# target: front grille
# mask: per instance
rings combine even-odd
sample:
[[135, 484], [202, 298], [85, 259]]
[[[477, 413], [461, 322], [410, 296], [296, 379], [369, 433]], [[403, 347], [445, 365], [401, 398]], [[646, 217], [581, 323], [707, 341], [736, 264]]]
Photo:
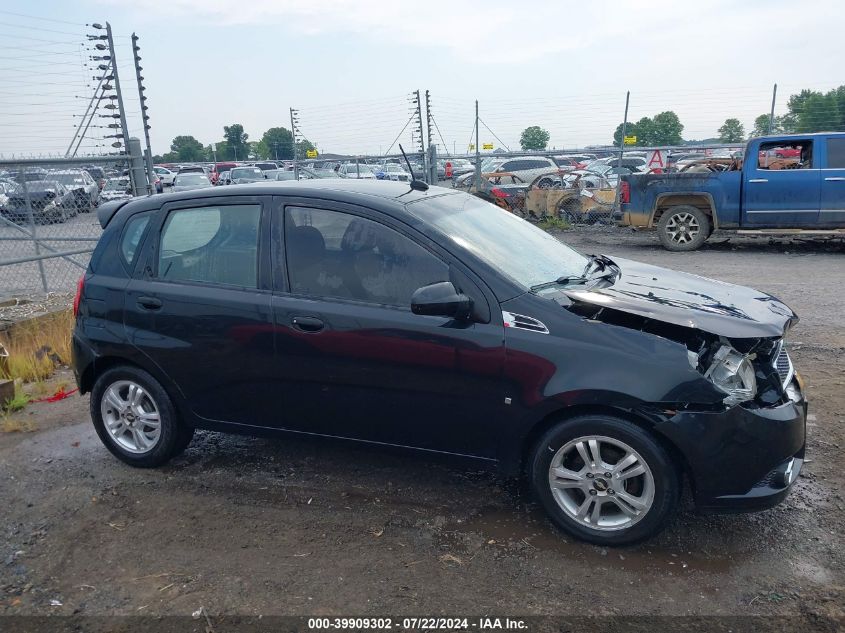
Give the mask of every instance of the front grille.
[[783, 386], [786, 387], [791, 380], [794, 372], [792, 363], [787, 352], [783, 340], [779, 344], [775, 354], [773, 364], [781, 379]]
[[771, 471], [762, 479], [753, 485], [753, 488], [775, 487], [775, 483], [778, 472], [777, 468]]

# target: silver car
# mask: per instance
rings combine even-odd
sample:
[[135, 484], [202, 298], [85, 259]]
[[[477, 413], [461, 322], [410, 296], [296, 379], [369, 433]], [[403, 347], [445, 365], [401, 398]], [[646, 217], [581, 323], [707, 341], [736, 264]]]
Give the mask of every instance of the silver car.
[[205, 173], [189, 172], [187, 173], [179, 173], [176, 175], [172, 189], [174, 192], [185, 191], [204, 188], [213, 186]]

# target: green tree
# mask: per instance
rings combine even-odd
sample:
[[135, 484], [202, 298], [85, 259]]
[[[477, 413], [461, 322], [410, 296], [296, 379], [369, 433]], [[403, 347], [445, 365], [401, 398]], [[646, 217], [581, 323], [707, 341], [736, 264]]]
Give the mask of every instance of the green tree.
[[306, 151], [315, 149], [314, 145], [309, 141], [304, 139], [296, 142], [296, 147], [297, 153], [297, 157], [301, 159], [306, 157]]
[[[236, 123], [228, 126], [224, 126], [224, 138], [229, 150], [231, 153], [229, 160], [244, 160], [248, 158], [249, 152], [247, 144], [248, 140], [248, 134], [244, 133], [243, 125]], [[218, 148], [218, 155], [220, 153]]]
[[[681, 136], [683, 127], [677, 115], [672, 110], [657, 114], [652, 118], [644, 117], [636, 122], [628, 123], [625, 135], [637, 137], [636, 146], [680, 145], [684, 142]], [[622, 124], [620, 124], [614, 133], [614, 144], [618, 146], [622, 143]]]
[[654, 116], [652, 120], [652, 127], [649, 145], [680, 145], [683, 143], [682, 134], [684, 127], [676, 113], [672, 111], [665, 111]]
[[745, 129], [741, 122], [735, 118], [728, 118], [718, 130], [719, 138], [720, 142], [725, 143], [738, 143], [744, 141], [745, 137]]
[[523, 150], [544, 150], [548, 143], [550, 136], [549, 132], [538, 126], [531, 126], [523, 130], [520, 139], [520, 145]]
[[796, 133], [808, 133], [826, 131], [832, 131], [840, 128], [842, 120], [840, 115], [839, 108], [835, 93], [832, 91], [826, 94], [815, 93], [804, 99], [800, 110], [796, 110], [797, 120]]
[[215, 142], [215, 150], [212, 150], [211, 145], [207, 146], [207, 151], [210, 158], [212, 160], [216, 159], [217, 162], [230, 161], [234, 159], [234, 153], [225, 140]]
[[200, 161], [205, 159], [205, 153], [203, 145], [195, 137], [188, 135], [181, 135], [174, 138], [171, 144], [170, 148], [172, 156], [168, 160], [184, 162], [193, 162]]
[[[751, 137], [757, 137], [769, 135], [770, 114], [762, 114], [754, 119], [754, 127], [751, 134]], [[776, 116], [773, 123], [772, 129], [772, 133], [780, 133], [781, 131], [779, 117]]]
[[288, 160], [293, 158], [293, 138], [291, 133], [286, 127], [272, 127], [265, 131], [261, 139], [258, 144], [257, 151], [261, 158], [273, 160]]

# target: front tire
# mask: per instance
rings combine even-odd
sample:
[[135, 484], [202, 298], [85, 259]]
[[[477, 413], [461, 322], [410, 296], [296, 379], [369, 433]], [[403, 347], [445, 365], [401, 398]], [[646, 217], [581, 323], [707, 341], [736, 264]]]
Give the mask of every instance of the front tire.
[[607, 415], [585, 415], [563, 421], [552, 427], [535, 446], [530, 464], [530, 481], [535, 494], [554, 523], [573, 537], [598, 545], [613, 546], [633, 544], [653, 536], [663, 529], [675, 512], [680, 494], [681, 478], [677, 468], [664, 448], [650, 434], [629, 421]]
[[106, 371], [97, 379], [91, 392], [90, 411], [96, 432], [107, 449], [123, 462], [136, 467], [158, 467], [184, 451], [193, 436], [193, 429], [184, 425], [179, 418], [170, 398], [160, 384], [147, 371], [131, 366], [118, 366]]
[[709, 217], [702, 211], [695, 207], [687, 205], [678, 205], [667, 209], [660, 218], [657, 226], [658, 236], [662, 245], [668, 250], [676, 252], [686, 252], [696, 250], [704, 243], [711, 233], [711, 225]]

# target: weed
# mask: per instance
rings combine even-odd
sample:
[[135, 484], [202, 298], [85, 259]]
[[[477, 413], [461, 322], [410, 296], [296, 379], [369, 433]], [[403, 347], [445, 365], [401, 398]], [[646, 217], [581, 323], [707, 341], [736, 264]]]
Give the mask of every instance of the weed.
[[5, 347], [9, 355], [4, 377], [23, 380], [25, 382], [38, 382], [51, 376], [57, 365], [70, 363], [71, 358], [70, 341], [74, 320], [71, 310], [65, 310], [33, 321], [18, 324], [1, 336], [0, 341]]
[[570, 228], [569, 222], [559, 217], [553, 216], [546, 216], [539, 222], [538, 226], [545, 230], [564, 230]]
[[35, 431], [37, 427], [34, 422], [27, 420], [20, 420], [7, 417], [0, 418], [0, 433], [14, 433], [18, 432], [23, 433]]
[[8, 413], [19, 411], [25, 408], [27, 404], [31, 401], [31, 397], [22, 391], [17, 391], [14, 397], [5, 401], [2, 406]]

